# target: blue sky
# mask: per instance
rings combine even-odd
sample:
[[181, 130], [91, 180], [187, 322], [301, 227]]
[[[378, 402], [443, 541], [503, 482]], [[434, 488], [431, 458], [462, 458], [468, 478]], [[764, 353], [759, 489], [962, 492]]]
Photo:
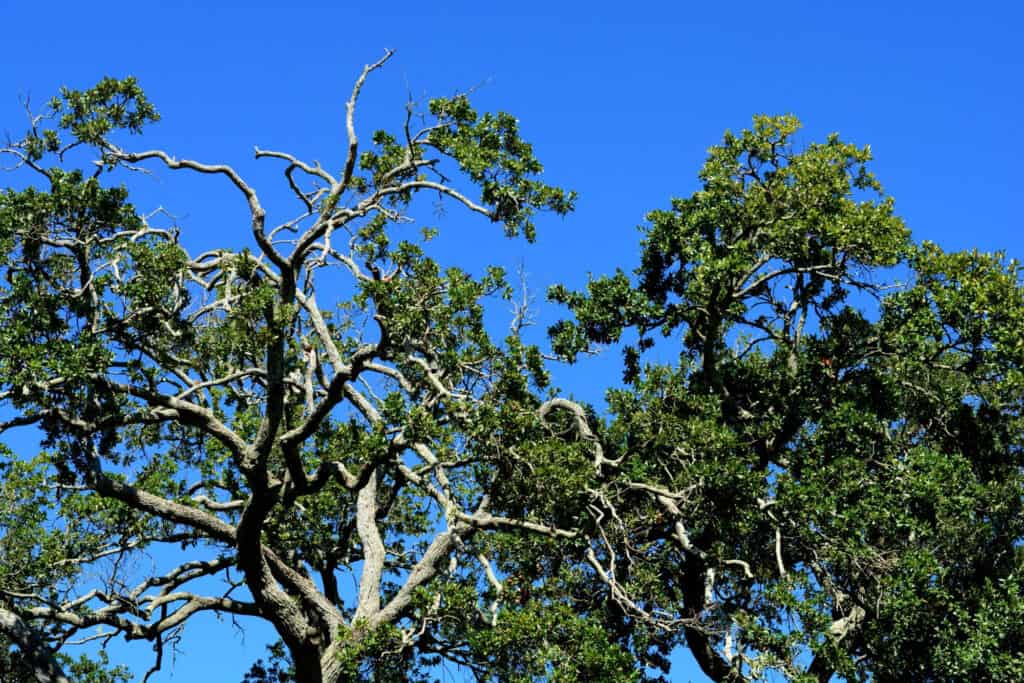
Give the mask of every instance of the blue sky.
[[[505, 241], [485, 223], [450, 214], [440, 246], [446, 259], [470, 267], [488, 261], [524, 264], [535, 292], [557, 281], [581, 287], [587, 276], [635, 266], [643, 214], [693, 190], [705, 150], [728, 128], [743, 128], [754, 113], [794, 113], [805, 123], [804, 142], [838, 131], [846, 140], [873, 147], [873, 168], [917, 239], [931, 239], [949, 250], [973, 247], [1024, 256], [1020, 207], [1024, 90], [1020, 35], [1024, 12], [1019, 2], [799, 2], [661, 3], [554, 2], [366, 3], [31, 3], [0, 0], [4, 42], [0, 52], [0, 130], [18, 136], [25, 127], [17, 96], [28, 95], [40, 105], [63, 84], [85, 88], [104, 75], [136, 75], [164, 117], [136, 146], [163, 148], [176, 155], [232, 164], [271, 198], [283, 198], [279, 166], [252, 161], [252, 145], [285, 150], [335, 166], [343, 159], [343, 103], [361, 66], [394, 47], [397, 56], [367, 84], [357, 123], [365, 140], [372, 129], [400, 125], [405, 101], [473, 89], [478, 107], [514, 112], [544, 165], [546, 181], [579, 191], [578, 211], [566, 219], [542, 219], [537, 245]], [[186, 246], [245, 245], [245, 211], [229, 188], [212, 179], [180, 179], [161, 172], [137, 186], [140, 209], [162, 205], [177, 216]], [[209, 622], [185, 636], [182, 655], [160, 680], [239, 680], [246, 664], [260, 654], [265, 631], [251, 630], [242, 644], [229, 625]], [[556, 373], [559, 384], [597, 402], [601, 387], [618, 380], [611, 354]], [[702, 680], [681, 656], [675, 680]], [[542, 303], [541, 320], [554, 319], [560, 312]]]

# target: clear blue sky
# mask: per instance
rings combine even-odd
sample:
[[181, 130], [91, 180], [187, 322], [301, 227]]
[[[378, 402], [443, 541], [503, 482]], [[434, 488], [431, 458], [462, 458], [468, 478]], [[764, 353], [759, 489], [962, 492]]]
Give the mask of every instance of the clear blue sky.
[[[28, 94], [40, 105], [63, 84], [85, 88], [104, 75], [136, 75], [164, 117], [139, 146], [160, 146], [177, 155], [231, 163], [272, 197], [280, 197], [279, 167], [251, 161], [253, 145], [286, 150], [336, 166], [343, 157], [342, 107], [358, 69], [390, 47], [399, 51], [387, 68], [368, 83], [358, 122], [363, 133], [400, 123], [405, 98], [444, 95], [474, 87], [480, 108], [513, 111], [546, 167], [547, 180], [579, 191], [578, 211], [565, 220], [542, 220], [537, 245], [503, 241], [486, 225], [452, 216], [443, 247], [448, 258], [471, 265], [486, 258], [510, 264], [522, 259], [537, 292], [559, 280], [579, 287], [588, 276], [635, 265], [639, 225], [647, 211], [693, 191], [704, 152], [727, 128], [742, 129], [754, 113], [795, 113], [805, 124], [804, 140], [819, 139], [832, 130], [875, 151], [874, 169], [917, 238], [934, 240], [947, 249], [976, 247], [1023, 256], [1021, 201], [1024, 84], [1021, 39], [1024, 5], [1009, 0], [967, 3], [947, 2], [634, 2], [292, 3], [0, 2], [0, 130], [19, 136], [25, 127], [17, 96]], [[140, 186], [139, 207], [162, 205], [178, 216], [186, 245], [244, 244], [245, 215], [235, 196], [217, 180], [181, 181], [162, 173]], [[183, 640], [184, 653], [158, 680], [235, 681], [261, 650], [266, 631], [252, 630], [243, 644], [228, 624], [202, 624]], [[617, 376], [612, 357], [558, 372], [559, 383], [592, 400]], [[682, 658], [674, 680], [702, 680]], [[559, 314], [549, 306], [541, 312], [545, 321]]]

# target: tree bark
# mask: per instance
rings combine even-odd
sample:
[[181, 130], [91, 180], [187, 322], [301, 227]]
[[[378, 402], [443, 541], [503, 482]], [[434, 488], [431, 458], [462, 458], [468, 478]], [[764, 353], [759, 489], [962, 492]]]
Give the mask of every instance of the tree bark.
[[13, 641], [28, 660], [33, 669], [33, 673], [38, 683], [71, 683], [56, 660], [55, 652], [45, 644], [44, 640], [36, 630], [15, 613], [0, 607], [0, 631]]

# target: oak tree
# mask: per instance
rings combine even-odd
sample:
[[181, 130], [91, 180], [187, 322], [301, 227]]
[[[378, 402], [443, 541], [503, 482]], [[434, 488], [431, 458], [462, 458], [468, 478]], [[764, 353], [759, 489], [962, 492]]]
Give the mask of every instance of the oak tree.
[[594, 279], [584, 293], [556, 287], [552, 294], [576, 315], [552, 329], [557, 348], [570, 358], [594, 345], [624, 344], [624, 386], [609, 393], [609, 418], [599, 437], [617, 472], [595, 492], [596, 535], [603, 540], [587, 557], [633, 633], [674, 634], [710, 678], [719, 681], [759, 680], [774, 673], [793, 681], [864, 680], [921, 681], [1020, 680], [1024, 673], [1024, 509], [1024, 291], [1021, 264], [1000, 253], [945, 253], [932, 243], [915, 244], [868, 166], [871, 152], [830, 136], [825, 142], [796, 146], [797, 119], [758, 116], [752, 129], [727, 135], [709, 152], [696, 193], [648, 215], [637, 270]]
[[[519, 339], [524, 317], [513, 316], [511, 334], [495, 339], [485, 321], [486, 300], [512, 296], [504, 272], [494, 266], [475, 273], [438, 263], [427, 252], [432, 229], [414, 220], [416, 210], [433, 214], [439, 201], [532, 242], [535, 212], [568, 213], [574, 195], [537, 180], [542, 168], [510, 114], [477, 114], [464, 94], [409, 106], [396, 130], [374, 132], [368, 145], [357, 136], [356, 107], [365, 82], [391, 52], [360, 74], [344, 109], [344, 143], [325, 165], [281, 151], [256, 149], [255, 158], [281, 167], [293, 204], [273, 211], [235, 168], [134, 147], [134, 135], [159, 117], [134, 79], [106, 79], [86, 90], [65, 89], [31, 120], [28, 134], [3, 148], [21, 183], [0, 194], [0, 397], [5, 409], [0, 431], [34, 428], [41, 448], [2, 453], [4, 497], [0, 513], [0, 632], [18, 648], [17, 667], [41, 681], [108, 680], [125, 674], [85, 660], [76, 671], [56, 651], [70, 643], [119, 637], [153, 644], [151, 677], [192, 616], [210, 611], [243, 625], [250, 618], [269, 622], [280, 636], [270, 662], [254, 664], [248, 680], [416, 680], [442, 657], [485, 675], [537, 675], [563, 661], [606, 681], [631, 675], [629, 653], [607, 642], [597, 622], [554, 603], [528, 598], [516, 546], [523, 538], [564, 539], [576, 535], [559, 499], [594, 468], [589, 444], [572, 431], [580, 406], [549, 395], [541, 352]], [[152, 169], [209, 176], [210, 188], [233, 192], [251, 245], [189, 254], [174, 221], [132, 205], [126, 183]], [[143, 569], [139, 557], [152, 557], [154, 570]], [[518, 616], [497, 620], [507, 604]]]
[[[440, 201], [532, 241], [536, 211], [569, 212], [574, 195], [538, 181], [541, 168], [511, 115], [477, 113], [463, 95], [406, 110], [404, 124], [359, 143], [355, 114], [360, 90], [389, 55], [360, 74], [344, 111], [346, 145], [330, 168], [287, 152], [256, 149], [256, 158], [280, 165], [298, 213], [280, 219], [236, 169], [134, 148], [132, 135], [159, 117], [134, 80], [106, 79], [88, 90], [65, 89], [3, 153], [29, 181], [0, 194], [0, 429], [35, 430], [41, 448], [0, 453], [0, 633], [7, 641], [0, 658], [15, 680], [123, 680], [130, 674], [100, 659], [69, 658], [71, 642], [119, 637], [153, 644], [155, 673], [192, 616], [204, 612], [270, 623], [281, 638], [246, 674], [246, 681], [429, 680], [439, 662], [457, 663], [478, 680], [637, 681], [669, 676], [669, 654], [685, 646], [712, 680], [1019, 680], [1024, 674], [1022, 556], [1024, 300], [1020, 265], [1001, 254], [945, 253], [933, 244], [915, 244], [870, 170], [870, 152], [834, 137], [798, 148], [794, 117], [763, 117], [711, 149], [696, 193], [648, 216], [638, 268], [593, 280], [584, 293], [555, 286], [550, 295], [573, 315], [550, 330], [555, 354], [570, 361], [603, 345], [622, 346], [624, 383], [610, 390], [604, 414], [549, 387], [549, 355], [523, 340], [527, 314], [519, 308], [504, 339], [487, 320], [488, 301], [514, 295], [500, 268], [471, 272], [439, 264], [413, 216]], [[127, 190], [138, 171], [200, 173], [237, 196], [251, 245], [191, 254], [173, 221], [135, 208]], [[139, 570], [146, 553], [160, 560], [157, 571]]]

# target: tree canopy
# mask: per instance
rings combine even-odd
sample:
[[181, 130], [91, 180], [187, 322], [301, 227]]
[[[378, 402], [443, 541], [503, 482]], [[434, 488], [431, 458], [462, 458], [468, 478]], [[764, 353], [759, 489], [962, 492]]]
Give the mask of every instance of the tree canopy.
[[[1022, 457], [1024, 450], [1024, 292], [1020, 264], [1002, 254], [946, 253], [932, 243], [916, 244], [869, 167], [870, 151], [833, 137], [798, 146], [796, 118], [763, 116], [709, 150], [697, 193], [648, 214], [637, 268], [593, 279], [584, 291], [550, 290], [568, 318], [550, 328], [550, 352], [526, 341], [523, 303], [499, 333], [486, 319], [491, 300], [519, 301], [502, 268], [471, 272], [431, 256], [432, 227], [408, 239], [416, 211], [433, 200], [532, 242], [536, 212], [570, 213], [575, 195], [539, 180], [542, 168], [511, 114], [478, 113], [464, 94], [408, 106], [403, 125], [360, 142], [355, 116], [361, 88], [389, 54], [362, 70], [344, 110], [346, 143], [335, 166], [257, 147], [256, 158], [279, 164], [297, 210], [281, 217], [234, 168], [134, 147], [135, 136], [160, 117], [134, 79], [105, 79], [87, 90], [64, 89], [3, 152], [24, 180], [0, 194], [0, 430], [35, 430], [40, 447], [30, 452], [0, 451], [0, 681], [115, 681], [131, 676], [115, 662], [81, 656], [71, 643], [120, 637], [153, 644], [153, 675], [192, 616], [204, 612], [270, 623], [281, 639], [245, 675], [246, 682], [427, 681], [439, 662], [452, 662], [482, 681], [665, 681], [671, 651], [685, 646], [712, 680], [1018, 680], [1024, 676]], [[239, 199], [252, 243], [191, 254], [173, 219], [134, 206], [128, 182], [153, 167], [201, 174]], [[609, 380], [606, 413], [550, 385], [553, 362], [586, 362], [586, 354], [608, 345], [623, 348], [622, 384]], [[135, 558], [160, 557], [159, 569], [141, 570]]]

